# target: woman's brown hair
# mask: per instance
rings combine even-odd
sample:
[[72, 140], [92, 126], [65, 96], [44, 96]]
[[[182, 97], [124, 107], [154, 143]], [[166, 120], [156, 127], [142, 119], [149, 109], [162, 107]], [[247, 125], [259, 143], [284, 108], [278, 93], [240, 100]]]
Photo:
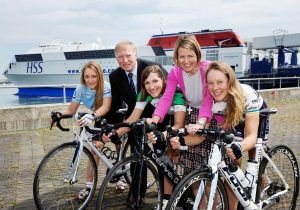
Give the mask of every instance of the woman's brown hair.
[[164, 76], [161, 69], [158, 65], [151, 65], [153, 66], [149, 66], [144, 69], [141, 76], [141, 101], [144, 101], [149, 95], [145, 88], [145, 81], [149, 76], [151, 73], [155, 73], [159, 76], [158, 77], [162, 79], [163, 83], [162, 93], [163, 93], [166, 87], [166, 82], [164, 78]]
[[94, 104], [94, 111], [95, 111], [102, 106], [103, 101], [104, 83], [104, 78], [102, 69], [100, 65], [94, 61], [90, 61], [83, 66], [81, 72], [81, 76], [80, 80], [81, 84], [87, 86], [87, 85], [84, 79], [84, 73], [86, 69], [90, 69], [94, 71], [97, 75], [98, 82], [96, 87], [95, 90], [96, 92]]
[[191, 34], [186, 34], [188, 35], [181, 35], [177, 40], [175, 44], [173, 58], [174, 63], [178, 66], [179, 66], [178, 57], [178, 52], [179, 48], [183, 48], [188, 49], [194, 51], [197, 57], [197, 62], [199, 63], [202, 57], [201, 48], [195, 36]]

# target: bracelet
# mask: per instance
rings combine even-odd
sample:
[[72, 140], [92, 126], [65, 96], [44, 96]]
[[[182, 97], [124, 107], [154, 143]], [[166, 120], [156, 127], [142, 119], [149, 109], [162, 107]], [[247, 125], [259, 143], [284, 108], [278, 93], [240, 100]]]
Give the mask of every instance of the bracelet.
[[179, 142], [181, 146], [186, 146], [185, 140], [183, 136], [181, 135], [179, 135]]
[[188, 146], [181, 146], [180, 144], [179, 149], [180, 150], [188, 150]]

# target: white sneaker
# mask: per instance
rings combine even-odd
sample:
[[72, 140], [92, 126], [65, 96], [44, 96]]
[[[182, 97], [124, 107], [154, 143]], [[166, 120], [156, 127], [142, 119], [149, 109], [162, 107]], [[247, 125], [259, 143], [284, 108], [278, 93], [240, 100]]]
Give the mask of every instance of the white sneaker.
[[163, 199], [162, 204], [162, 210], [165, 210], [167, 205], [168, 201], [167, 199]]
[[121, 192], [125, 190], [127, 186], [127, 182], [126, 184], [123, 180], [120, 179], [116, 184], [115, 189], [116, 187], [116, 190]]

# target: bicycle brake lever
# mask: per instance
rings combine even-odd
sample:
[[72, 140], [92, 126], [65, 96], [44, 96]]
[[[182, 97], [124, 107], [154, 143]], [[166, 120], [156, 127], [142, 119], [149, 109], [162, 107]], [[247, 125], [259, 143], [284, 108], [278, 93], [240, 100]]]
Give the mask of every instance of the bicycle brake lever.
[[54, 123], [55, 122], [51, 122], [50, 125], [50, 130], [52, 130]]

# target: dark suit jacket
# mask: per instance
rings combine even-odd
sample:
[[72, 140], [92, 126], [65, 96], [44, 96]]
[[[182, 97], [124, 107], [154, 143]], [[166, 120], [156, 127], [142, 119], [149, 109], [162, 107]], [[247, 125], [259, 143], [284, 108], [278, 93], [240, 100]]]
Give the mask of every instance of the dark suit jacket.
[[[122, 120], [121, 116], [116, 113], [116, 111], [122, 107], [123, 102], [127, 104], [128, 106], [128, 110], [125, 118], [129, 117], [133, 110], [135, 106], [136, 102], [136, 98], [131, 92], [130, 94], [129, 82], [125, 71], [120, 67], [119, 67], [113, 71], [109, 76], [110, 83], [111, 87], [112, 97], [112, 101], [111, 108], [109, 112], [105, 117], [108, 121], [110, 123], [114, 123], [121, 122]], [[147, 66], [154, 65], [159, 65], [163, 71], [165, 77], [167, 76], [167, 72], [160, 64], [150, 61], [142, 59], [137, 59], [137, 85], [138, 93], [140, 92], [141, 84], [141, 76], [142, 72]]]

